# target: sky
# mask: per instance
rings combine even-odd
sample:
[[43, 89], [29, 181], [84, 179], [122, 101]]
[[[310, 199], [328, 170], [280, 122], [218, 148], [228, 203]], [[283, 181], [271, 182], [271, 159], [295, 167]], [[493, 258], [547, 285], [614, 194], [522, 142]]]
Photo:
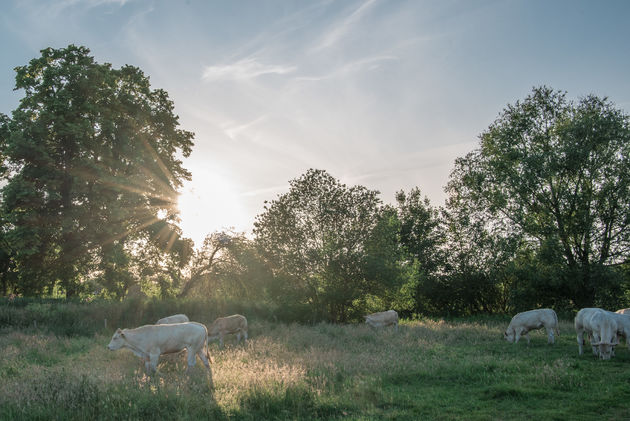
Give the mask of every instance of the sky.
[[312, 168], [323, 169], [347, 185], [361, 185], [380, 192], [383, 203], [393, 203], [395, 192], [417, 187], [438, 207], [445, 202], [444, 188], [455, 161], [478, 146], [478, 137], [508, 104], [524, 99], [535, 86], [546, 85], [566, 92], [572, 100], [591, 94], [607, 97], [627, 113], [630, 109], [630, 24], [630, 0], [530, 0], [252, 0], [248, 1], [166, 0], [2, 0], [0, 4], [0, 113], [12, 114], [24, 92], [14, 90], [14, 69], [39, 56], [41, 48], [63, 48], [70, 44], [87, 46], [97, 62], [140, 67], [149, 77], [153, 88], [165, 89], [173, 101], [182, 129], [195, 132], [195, 147], [183, 165], [192, 172], [193, 180], [184, 186], [180, 200], [182, 229], [198, 245], [209, 232], [232, 227], [237, 231], [250, 232], [256, 216], [263, 212], [265, 203], [288, 191], [289, 182]]

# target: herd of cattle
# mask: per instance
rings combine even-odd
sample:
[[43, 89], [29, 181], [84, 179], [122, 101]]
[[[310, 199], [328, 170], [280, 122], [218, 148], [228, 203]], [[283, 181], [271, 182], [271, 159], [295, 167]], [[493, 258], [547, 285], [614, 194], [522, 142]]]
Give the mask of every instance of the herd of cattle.
[[[206, 367], [210, 369], [208, 343], [218, 338], [222, 347], [224, 335], [235, 334], [237, 342], [248, 339], [248, 327], [246, 318], [238, 314], [216, 319], [208, 329], [202, 323], [192, 322], [183, 313], [159, 319], [154, 325], [146, 325], [133, 329], [117, 329], [108, 345], [109, 350], [127, 348], [143, 360], [147, 371], [155, 371], [160, 355], [176, 353], [186, 350], [189, 371], [195, 364], [197, 355]], [[619, 344], [619, 336], [623, 336], [630, 349], [630, 309], [619, 310], [615, 313], [598, 308], [583, 308], [577, 314], [574, 321], [577, 338], [579, 354], [583, 354], [584, 334], [588, 336], [594, 355], [606, 360], [614, 356], [614, 347]], [[531, 330], [545, 328], [548, 336], [548, 343], [555, 343], [554, 333], [558, 335], [558, 317], [553, 309], [538, 309], [515, 314], [504, 334], [504, 338], [509, 342], [517, 343], [523, 335], [530, 342], [528, 334]], [[398, 314], [394, 309], [364, 316], [366, 324], [375, 328], [392, 326], [398, 331]]]
[[[614, 347], [619, 344], [619, 336], [623, 337], [630, 349], [630, 309], [623, 309], [613, 312], [598, 308], [583, 308], [577, 314], [574, 320], [575, 331], [576, 329], [579, 356], [583, 354], [584, 337], [586, 333], [591, 344], [593, 354], [603, 360], [607, 360], [614, 356]], [[553, 309], [539, 309], [519, 313], [514, 316], [504, 334], [504, 338], [509, 342], [517, 343], [521, 336], [525, 337], [529, 343], [528, 331], [545, 327], [548, 337], [548, 343], [554, 343], [554, 332], [558, 335], [558, 317]]]
[[176, 353], [186, 350], [187, 354], [188, 370], [195, 366], [197, 354], [205, 366], [210, 369], [208, 346], [209, 341], [219, 338], [220, 344], [223, 345], [223, 337], [227, 334], [236, 334], [238, 343], [242, 337], [245, 342], [248, 336], [247, 329], [247, 319], [243, 316], [238, 314], [216, 319], [208, 330], [205, 325], [195, 322], [190, 322], [188, 317], [182, 313], [160, 319], [153, 325], [146, 325], [133, 329], [117, 329], [108, 345], [108, 349], [113, 350], [127, 348], [143, 360], [147, 371], [155, 371], [157, 366], [160, 355]]

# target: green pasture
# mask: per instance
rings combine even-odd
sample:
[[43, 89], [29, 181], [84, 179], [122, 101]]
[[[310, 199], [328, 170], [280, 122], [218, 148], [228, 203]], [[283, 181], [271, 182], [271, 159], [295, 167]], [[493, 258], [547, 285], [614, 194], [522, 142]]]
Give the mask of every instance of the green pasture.
[[18, 328], [3, 326], [0, 333], [0, 419], [13, 420], [156, 419], [283, 420], [333, 419], [356, 420], [521, 420], [538, 419], [553, 420], [628, 419], [630, 415], [630, 351], [623, 345], [611, 361], [599, 361], [589, 352], [579, 357], [572, 322], [561, 320], [559, 339], [554, 346], [547, 345], [544, 332], [532, 332], [530, 346], [525, 343], [509, 344], [501, 338], [509, 318], [494, 318], [448, 321], [427, 319], [402, 322], [399, 330], [374, 330], [362, 324], [334, 325], [327, 324], [305, 325], [250, 319], [250, 339], [245, 346], [228, 339], [224, 348], [211, 344], [212, 370], [210, 375], [199, 361], [192, 373], [187, 375], [184, 355], [162, 357], [157, 374], [151, 377], [146, 375], [138, 358], [127, 350], [109, 351], [106, 347], [115, 327], [103, 328], [90, 335], [60, 335], [33, 326]]

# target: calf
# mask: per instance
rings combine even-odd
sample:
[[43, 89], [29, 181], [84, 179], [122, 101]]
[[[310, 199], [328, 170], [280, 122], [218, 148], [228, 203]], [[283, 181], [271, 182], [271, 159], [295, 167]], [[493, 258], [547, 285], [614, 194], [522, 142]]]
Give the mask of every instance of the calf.
[[518, 313], [513, 317], [504, 334], [504, 338], [509, 342], [516, 344], [522, 335], [526, 338], [529, 345], [530, 339], [527, 333], [531, 330], [538, 329], [545, 327], [548, 337], [548, 343], [555, 344], [554, 331], [559, 336], [558, 325], [558, 319], [554, 310], [550, 309], [537, 309], [524, 312]]
[[128, 348], [145, 362], [146, 371], [155, 371], [157, 367], [159, 356], [165, 354], [176, 353], [186, 349], [187, 353], [188, 371], [196, 364], [196, 354], [200, 357], [204, 365], [209, 369], [209, 356], [207, 346], [207, 328], [200, 323], [190, 322], [186, 323], [155, 325], [147, 325], [132, 329], [118, 329], [114, 334], [108, 346], [111, 351], [123, 348]]
[[227, 334], [236, 334], [238, 344], [242, 336], [245, 343], [248, 336], [248, 327], [247, 320], [244, 316], [237, 314], [233, 315], [221, 318], [217, 318], [210, 327], [208, 341], [214, 340], [219, 337], [221, 347], [223, 344], [223, 337]]
[[396, 311], [392, 310], [387, 310], [389, 311], [379, 312], [364, 316], [366, 324], [372, 327], [377, 328], [389, 326], [395, 326], [395, 330], [398, 331], [398, 315]]

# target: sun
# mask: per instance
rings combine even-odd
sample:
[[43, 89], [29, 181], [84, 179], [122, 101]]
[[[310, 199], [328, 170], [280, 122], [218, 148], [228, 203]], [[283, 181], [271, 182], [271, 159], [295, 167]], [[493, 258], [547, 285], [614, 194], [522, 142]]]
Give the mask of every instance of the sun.
[[200, 247], [206, 235], [213, 232], [234, 227], [237, 228], [243, 226], [245, 218], [242, 204], [237, 191], [230, 181], [216, 174], [211, 174], [204, 171], [200, 174], [193, 174], [192, 181], [185, 182], [178, 198], [178, 205], [181, 221], [180, 225], [184, 236], [192, 239], [196, 247]]

